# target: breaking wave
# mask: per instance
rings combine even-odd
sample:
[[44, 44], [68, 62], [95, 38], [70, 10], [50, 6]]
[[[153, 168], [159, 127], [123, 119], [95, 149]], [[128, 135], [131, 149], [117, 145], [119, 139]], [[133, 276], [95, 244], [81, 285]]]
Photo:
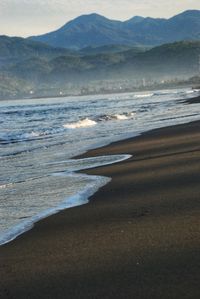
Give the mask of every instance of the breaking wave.
[[86, 119], [80, 120], [80, 121], [67, 124], [64, 124], [63, 126], [64, 128], [73, 129], [80, 128], [89, 127], [93, 126], [97, 124], [95, 121], [88, 118], [84, 118]]
[[46, 129], [39, 131], [23, 132], [19, 133], [19, 132], [16, 133], [15, 131], [7, 133], [8, 134], [1, 134], [0, 137], [0, 144], [5, 144], [22, 142], [29, 141], [38, 140], [46, 138], [51, 138], [51, 135], [62, 133], [64, 129], [62, 128], [53, 128], [51, 129]]
[[198, 89], [192, 89], [188, 90], [173, 90], [175, 91], [171, 90], [166, 90], [154, 92], [154, 94], [152, 95], [157, 96], [174, 95], [178, 95], [182, 96], [190, 94], [192, 94], [199, 91]]
[[155, 94], [153, 93], [149, 93], [145, 94], [136, 94], [135, 93], [134, 98], [142, 98], [151, 97]]
[[12, 183], [6, 183], [8, 184], [4, 184], [0, 185], [0, 189], [6, 189], [8, 187], [12, 186]]
[[101, 115], [95, 118], [96, 119], [85, 118], [76, 122], [68, 123], [63, 125], [64, 128], [69, 129], [73, 129], [91, 127], [96, 125], [100, 122], [113, 121], [118, 120], [122, 121], [123, 120], [127, 120], [133, 118], [133, 116], [136, 114], [133, 112], [129, 113], [127, 113], [108, 115]]
[[14, 131], [6, 133], [0, 134], [0, 144], [4, 145], [12, 143], [16, 143], [28, 141], [32, 141], [45, 139], [49, 139], [56, 135], [63, 133], [67, 129], [75, 129], [91, 127], [97, 125], [98, 123], [110, 121], [123, 121], [131, 119], [135, 116], [135, 112], [123, 112], [125, 113], [117, 114], [111, 114], [100, 115], [92, 119], [91, 117], [91, 119], [87, 117], [77, 121], [77, 122], [66, 123], [60, 127], [54, 128], [47, 128], [36, 131], [22, 132], [17, 131], [19, 132]]
[[126, 113], [127, 112], [119, 114], [107, 115], [102, 115], [97, 118], [97, 120], [98, 122], [103, 121], [121, 120], [127, 120], [132, 118], [135, 114], [134, 112]]

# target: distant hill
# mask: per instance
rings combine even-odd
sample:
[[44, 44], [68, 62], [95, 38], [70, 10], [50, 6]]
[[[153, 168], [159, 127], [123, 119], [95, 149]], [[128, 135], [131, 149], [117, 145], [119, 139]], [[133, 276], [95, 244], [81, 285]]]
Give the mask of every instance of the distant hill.
[[81, 49], [78, 51], [80, 55], [84, 56], [85, 55], [92, 55], [103, 54], [118, 53], [130, 50], [135, 51], [135, 53], [138, 53], [143, 52], [149, 48], [147, 47], [141, 46], [137, 46], [119, 45], [103, 45], [105, 46], [95, 47], [97, 46], [92, 46]]
[[141, 45], [152, 46], [160, 45], [166, 43], [170, 43], [183, 40], [200, 40], [200, 10], [188, 10], [169, 19], [145, 18], [138, 16], [134, 17], [127, 21], [123, 22], [109, 19], [97, 14], [83, 15], [67, 23], [62, 27], [56, 31], [38, 36], [33, 36], [28, 39], [43, 42], [55, 47], [62, 47], [72, 49], [81, 49], [89, 47], [99, 47], [107, 45], [112, 45], [141, 46]]
[[[31, 97], [33, 90], [35, 95], [58, 95], [61, 89], [66, 91], [79, 89], [80, 91], [81, 86], [100, 86], [101, 82], [105, 82], [106, 86], [110, 86], [110, 82], [114, 82], [123, 81], [127, 82], [134, 81], [136, 85], [144, 80], [154, 82], [158, 82], [170, 80], [174, 78], [180, 78], [184, 79], [194, 76], [199, 76], [200, 41], [182, 41], [173, 43], [169, 43], [154, 47], [112, 44], [101, 46], [92, 46], [77, 50], [61, 48], [56, 48], [45, 43], [17, 37], [0, 36], [0, 99], [5, 98]], [[144, 18], [136, 17], [128, 21], [127, 26], [131, 23], [138, 24], [143, 22]], [[180, 21], [184, 18], [179, 15]]]
[[55, 84], [59, 85], [65, 82], [71, 83], [86, 82], [97, 80], [109, 79], [113, 80], [117, 78], [141, 78], [148, 77], [158, 79], [165, 77], [185, 76], [187, 77], [198, 74], [199, 66], [198, 64], [200, 52], [200, 41], [194, 42], [189, 42], [185, 41], [159, 46], [147, 51], [138, 53], [133, 49], [126, 51], [115, 53], [104, 53], [81, 56], [60, 55], [49, 59], [43, 56], [33, 57], [5, 66], [1, 69], [1, 73], [5, 75], [27, 81], [33, 84]]
[[123, 71], [137, 74], [137, 76], [149, 76], [157, 78], [160, 76], [184, 76], [188, 77], [199, 73], [200, 42], [200, 41], [183, 41], [167, 44], [162, 45], [149, 50], [143, 53], [139, 53], [138, 55], [134, 55], [131, 59], [131, 51], [126, 52], [126, 60], [124, 64], [120, 66], [122, 72]]
[[4, 65], [8, 63], [11, 64], [11, 63], [28, 59], [35, 57], [42, 57], [48, 59], [62, 55], [75, 55], [76, 53], [66, 49], [56, 48], [53, 47], [43, 43], [34, 41], [27, 39], [16, 37], [0, 36], [0, 66]]

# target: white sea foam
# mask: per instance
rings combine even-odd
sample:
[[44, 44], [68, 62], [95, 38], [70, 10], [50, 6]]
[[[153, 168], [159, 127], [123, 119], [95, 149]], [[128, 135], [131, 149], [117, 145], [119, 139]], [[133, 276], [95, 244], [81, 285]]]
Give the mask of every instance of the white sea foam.
[[38, 137], [41, 135], [37, 132], [33, 132], [27, 133], [17, 134], [13, 131], [14, 132], [8, 132], [10, 133], [6, 134], [5, 133], [0, 135], [0, 138], [1, 142], [5, 143], [5, 142], [7, 143], [15, 141], [22, 140], [32, 139], [36, 137]]
[[93, 126], [97, 124], [95, 121], [88, 118], [86, 118], [77, 122], [65, 124], [64, 123], [63, 127], [69, 129], [73, 129], [80, 128], [89, 127]]
[[148, 94], [134, 94], [134, 97], [137, 98], [142, 98], [151, 97], [155, 94], [151, 93], [146, 93]]
[[12, 183], [6, 183], [8, 184], [4, 184], [0, 185], [0, 189], [5, 189], [13, 185]]
[[154, 94], [152, 95], [157, 96], [164, 96], [168, 95], [170, 96], [175, 95], [179, 95], [181, 96], [185, 94], [192, 94], [194, 91], [190, 89], [191, 90], [162, 90], [154, 92]]
[[5, 184], [4, 185], [0, 185], [0, 189], [4, 189], [8, 186]]
[[61, 133], [64, 129], [62, 127], [60, 128], [51, 128], [38, 132], [40, 131], [33, 131], [29, 133], [25, 133], [20, 136], [18, 136], [22, 139], [30, 139], [34, 138], [32, 139], [39, 137], [44, 137], [50, 135]]
[[[50, 208], [36, 215], [29, 217], [13, 227], [13, 228], [7, 230], [0, 234], [0, 245], [5, 244], [13, 240], [18, 236], [29, 230], [33, 227], [36, 222], [49, 216], [57, 213], [62, 210], [86, 204], [90, 201], [88, 199], [102, 187], [112, 180], [111, 178], [100, 176], [89, 175], [83, 174], [77, 174], [73, 171], [75, 171], [92, 168], [99, 166], [108, 165], [123, 161], [131, 157], [131, 155], [113, 155], [109, 156], [105, 156], [93, 157], [84, 159], [70, 160], [72, 163], [76, 161], [79, 162], [79, 167], [72, 167], [71, 170], [73, 172], [63, 172], [53, 173], [52, 176], [64, 176], [73, 178], [83, 179], [85, 178], [91, 180], [82, 190], [58, 203], [58, 205], [52, 208]], [[66, 161], [62, 161], [58, 163], [63, 163]], [[86, 165], [83, 163], [86, 162]], [[95, 163], [95, 159], [97, 160]]]
[[101, 166], [112, 165], [110, 164], [121, 162], [128, 159], [132, 157], [132, 156], [128, 154], [124, 154], [122, 155], [113, 155], [99, 156], [87, 158], [79, 159], [73, 159], [60, 161], [56, 162], [52, 162], [44, 164], [42, 165], [57, 165], [62, 164], [67, 166], [65, 167], [70, 169], [69, 173], [76, 172], [82, 170], [94, 168]]
[[197, 92], [199, 90], [194, 90], [196, 89], [192, 90], [189, 90], [185, 92], [187, 94], [191, 94]]
[[18, 224], [11, 229], [9, 229], [3, 233], [0, 237], [0, 245], [6, 244], [7, 243], [13, 240], [18, 236], [29, 230], [33, 227], [36, 222], [49, 216], [55, 214], [64, 209], [70, 208], [82, 205], [88, 203], [88, 198], [98, 191], [98, 189], [108, 183], [111, 179], [106, 177], [94, 176], [89, 176], [82, 174], [70, 174], [70, 176], [83, 177], [89, 177], [89, 178], [92, 182], [86, 185], [87, 186], [78, 193], [68, 198], [63, 201], [57, 206], [55, 208], [51, 208], [42, 212], [23, 221]]
[[0, 189], [4, 189], [7, 188], [7, 184], [2, 184], [4, 185], [0, 185]]
[[91, 127], [97, 125], [99, 122], [117, 120], [127, 120], [133, 117], [135, 114], [134, 112], [128, 113], [124, 112], [126, 113], [108, 115], [102, 115], [98, 117], [94, 120], [87, 118], [84, 119], [77, 122], [64, 124], [63, 127], [67, 129], [73, 129]]
[[116, 118], [118, 120], [127, 120], [128, 118], [128, 116], [124, 114], [117, 114], [113, 116], [115, 117], [113, 118]]
[[97, 118], [97, 122], [109, 121], [118, 120], [127, 120], [132, 118], [135, 114], [134, 112], [128, 112], [130, 113], [125, 112], [120, 114], [104, 115], [100, 116]]
[[136, 114], [132, 112], [131, 113], [117, 114], [116, 114], [112, 116], [118, 120], [127, 120], [131, 118]]
[[21, 138], [27, 139], [41, 136], [42, 134], [41, 133], [32, 131], [31, 133], [26, 133], [21, 136]]

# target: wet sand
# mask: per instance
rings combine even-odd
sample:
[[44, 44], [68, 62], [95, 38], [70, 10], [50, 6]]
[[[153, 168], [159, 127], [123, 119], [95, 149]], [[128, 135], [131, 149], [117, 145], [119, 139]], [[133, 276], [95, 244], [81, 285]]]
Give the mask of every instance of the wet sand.
[[195, 299], [200, 298], [200, 121], [189, 124], [154, 130], [136, 138], [114, 143], [108, 146], [88, 152], [85, 156], [112, 154], [133, 154], [132, 158], [123, 162], [113, 165], [91, 170], [87, 173], [112, 177], [112, 181], [93, 196], [87, 205], [67, 210], [43, 220], [36, 224], [34, 228], [10, 243], [0, 247], [0, 298], [30, 299], [35, 298], [51, 299], [70, 298], [112, 298], [179, 299], [188, 298]]
[[200, 96], [199, 96], [185, 100], [185, 103], [192, 104], [199, 104], [200, 102]]

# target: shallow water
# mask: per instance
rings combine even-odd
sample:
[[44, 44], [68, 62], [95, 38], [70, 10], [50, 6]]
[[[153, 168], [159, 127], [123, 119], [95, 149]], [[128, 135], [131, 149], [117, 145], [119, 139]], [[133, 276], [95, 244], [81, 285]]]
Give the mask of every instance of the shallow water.
[[0, 244], [7, 242], [22, 232], [30, 228], [34, 222], [61, 209], [86, 203], [88, 197], [104, 184], [108, 182], [107, 178], [97, 177], [75, 174], [73, 172], [105, 164], [114, 163], [128, 157], [125, 156], [113, 156], [74, 160], [70, 158], [82, 153], [89, 149], [107, 144], [114, 141], [137, 135], [150, 129], [198, 120], [200, 115], [199, 104], [189, 105], [183, 103], [180, 99], [196, 96], [198, 93], [189, 89], [120, 94], [111, 95], [59, 98], [16, 101], [0, 101], [0, 169]]

